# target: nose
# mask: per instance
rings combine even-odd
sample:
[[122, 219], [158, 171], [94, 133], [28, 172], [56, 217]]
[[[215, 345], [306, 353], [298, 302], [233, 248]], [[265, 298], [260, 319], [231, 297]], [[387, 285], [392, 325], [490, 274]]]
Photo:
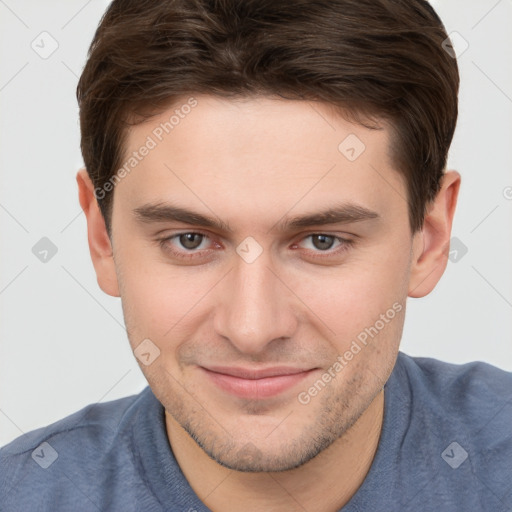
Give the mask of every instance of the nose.
[[297, 328], [297, 319], [293, 312], [293, 294], [283, 282], [287, 280], [280, 275], [264, 251], [254, 262], [248, 263], [241, 258], [235, 257], [234, 267], [222, 282], [222, 286], [218, 291], [218, 300], [215, 311], [214, 326], [216, 333], [228, 339], [240, 352], [248, 355], [255, 356], [269, 350], [269, 345], [277, 343], [281, 340], [291, 337]]

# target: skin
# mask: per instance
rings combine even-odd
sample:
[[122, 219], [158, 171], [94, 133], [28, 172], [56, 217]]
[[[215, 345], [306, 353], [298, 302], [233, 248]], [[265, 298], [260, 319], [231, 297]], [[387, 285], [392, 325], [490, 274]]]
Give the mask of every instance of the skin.
[[[325, 104], [262, 97], [233, 100], [199, 95], [197, 105], [114, 189], [111, 240], [95, 199], [93, 186], [85, 170], [78, 172], [79, 199], [87, 218], [90, 251], [100, 287], [107, 294], [121, 298], [128, 335], [133, 350], [148, 337], [161, 353], [151, 364], [140, 366], [152, 389], [166, 409], [166, 429], [175, 457], [194, 491], [212, 511], [285, 511], [298, 510], [335, 511], [347, 503], [364, 480], [376, 451], [381, 430], [384, 405], [383, 387], [395, 364], [404, 323], [406, 298], [426, 296], [435, 286], [446, 268], [451, 227], [461, 178], [456, 171], [445, 172], [440, 193], [429, 207], [422, 231], [410, 233], [406, 184], [388, 157], [390, 130], [383, 122], [380, 130], [370, 130], [339, 117]], [[267, 398], [240, 398], [217, 387], [202, 368], [213, 365], [250, 368], [285, 366], [313, 370], [298, 383], [278, 395]], [[375, 218], [279, 231], [277, 221], [325, 210], [328, 206], [351, 203], [375, 212]], [[144, 205], [168, 202], [223, 221], [233, 232], [168, 220], [144, 222], [133, 212]], [[363, 330], [372, 326], [395, 304], [402, 309], [337, 373], [332, 366]], [[153, 129], [172, 115], [175, 105], [168, 111], [130, 129], [126, 143], [126, 156], [144, 144]], [[352, 163], [337, 148], [349, 134], [356, 134], [367, 149]], [[249, 264], [235, 250], [248, 237], [255, 239], [263, 252]], [[309, 390], [328, 370], [334, 377], [306, 404], [299, 402], [298, 394]], [[175, 236], [160, 247], [158, 239], [189, 232], [207, 235], [194, 238], [197, 249]]]

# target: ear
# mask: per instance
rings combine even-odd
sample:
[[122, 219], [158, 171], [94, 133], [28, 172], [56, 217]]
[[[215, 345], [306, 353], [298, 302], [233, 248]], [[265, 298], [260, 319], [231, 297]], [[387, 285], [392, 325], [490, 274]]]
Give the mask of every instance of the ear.
[[424, 222], [422, 230], [415, 234], [413, 240], [413, 257], [410, 276], [408, 296], [417, 298], [425, 296], [432, 291], [445, 271], [448, 259], [452, 224], [461, 180], [460, 174], [455, 171], [448, 171], [443, 176], [440, 190], [434, 200], [429, 206]]
[[94, 186], [85, 168], [79, 170], [76, 177], [79, 193], [79, 201], [87, 219], [88, 239], [89, 247], [99, 286], [107, 294], [116, 297], [120, 296], [111, 242], [106, 227], [105, 222], [98, 204], [94, 191]]

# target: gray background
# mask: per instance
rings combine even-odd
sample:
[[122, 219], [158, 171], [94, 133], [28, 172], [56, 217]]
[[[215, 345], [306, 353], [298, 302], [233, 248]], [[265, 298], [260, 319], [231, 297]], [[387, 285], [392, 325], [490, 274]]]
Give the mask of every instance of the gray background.
[[[0, 0], [0, 167], [0, 313], [0, 445], [29, 430], [46, 425], [90, 403], [110, 400], [140, 391], [146, 385], [125, 335], [120, 300], [105, 295], [98, 287], [88, 250], [85, 218], [79, 207], [75, 175], [82, 163], [79, 147], [78, 112], [74, 93], [90, 41], [108, 2], [101, 0], [46, 1]], [[453, 233], [452, 260], [436, 290], [424, 299], [410, 299], [401, 350], [413, 355], [429, 356], [456, 363], [481, 360], [512, 371], [512, 76], [512, 0], [433, 1], [449, 33], [456, 31], [462, 45], [454, 44], [458, 51], [470, 45], [458, 58], [461, 72], [460, 117], [449, 159], [449, 167], [459, 170], [463, 178]], [[45, 249], [44, 236], [58, 249], [55, 255], [35, 254]]]

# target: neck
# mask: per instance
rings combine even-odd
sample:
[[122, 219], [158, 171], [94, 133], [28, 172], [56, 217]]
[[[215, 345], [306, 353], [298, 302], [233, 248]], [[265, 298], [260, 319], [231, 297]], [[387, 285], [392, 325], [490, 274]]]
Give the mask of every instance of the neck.
[[173, 452], [180, 467], [193, 490], [206, 505], [214, 512], [232, 512], [243, 510], [247, 512], [313, 510], [320, 512], [336, 512], [347, 503], [356, 492], [366, 477], [376, 452], [382, 426], [384, 406], [384, 393], [382, 389], [363, 414], [345, 434], [316, 457], [299, 467], [288, 471], [260, 473], [250, 473], [234, 471], [222, 466], [208, 456], [179, 424], [166, 411], [166, 421], [167, 433]]

